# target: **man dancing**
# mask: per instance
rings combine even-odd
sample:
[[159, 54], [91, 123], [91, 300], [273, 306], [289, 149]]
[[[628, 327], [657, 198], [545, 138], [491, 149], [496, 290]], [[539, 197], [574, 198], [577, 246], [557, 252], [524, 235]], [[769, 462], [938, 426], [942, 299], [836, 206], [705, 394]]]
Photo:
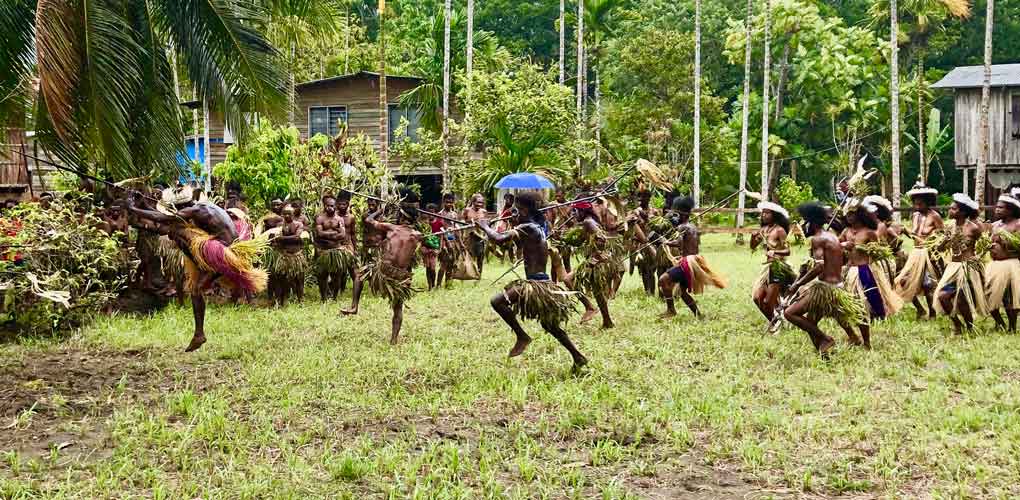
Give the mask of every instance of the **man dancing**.
[[387, 298], [390, 303], [393, 313], [391, 324], [391, 344], [396, 344], [402, 324], [404, 303], [412, 297], [414, 292], [412, 285], [413, 272], [412, 268], [417, 250], [424, 236], [414, 228], [417, 221], [419, 199], [417, 194], [408, 189], [401, 189], [400, 194], [402, 200], [394, 224], [376, 221], [382, 212], [382, 208], [368, 215], [364, 220], [386, 243], [382, 245], [380, 258], [364, 264], [355, 277], [351, 307], [340, 312], [345, 315], [354, 315], [358, 313], [364, 283], [367, 281], [374, 294]]
[[926, 246], [928, 237], [943, 228], [943, 221], [939, 213], [932, 208], [936, 203], [938, 191], [932, 188], [916, 187], [905, 194], [911, 198], [914, 210], [910, 234], [914, 240], [914, 246], [895, 281], [897, 291], [905, 302], [912, 302], [917, 312], [917, 320], [925, 319], [926, 313], [918, 296], [923, 295], [928, 305], [927, 316], [934, 320], [936, 313], [933, 296], [935, 279], [938, 274], [935, 263], [932, 259]]
[[[867, 308], [871, 319], [884, 319], [897, 313], [903, 306], [903, 302], [892, 286], [888, 274], [877, 263], [891, 256], [890, 249], [879, 241], [877, 219], [872, 216], [873, 210], [877, 210], [876, 206], [863, 203], [852, 203], [849, 208], [846, 217], [847, 226], [840, 238], [843, 247], [849, 254], [849, 261], [845, 281], [845, 288], [855, 294]], [[870, 338], [865, 334], [863, 341], [866, 348], [870, 349]]]
[[766, 260], [752, 293], [752, 297], [757, 307], [767, 320], [772, 321], [781, 296], [797, 277], [785, 259], [791, 254], [786, 240], [789, 230], [789, 212], [780, 205], [770, 202], [760, 202], [757, 207], [761, 210], [761, 229], [752, 235], [750, 245], [752, 252], [759, 246], [764, 244], [766, 251]]
[[[486, 253], [486, 236], [482, 233], [471, 231], [467, 237], [467, 248], [475, 259], [479, 275], [480, 277], [482, 272]], [[461, 219], [469, 223], [474, 223], [487, 217], [487, 212], [485, 206], [485, 199], [479, 192], [472, 196], [470, 204], [463, 211]]]
[[692, 294], [702, 294], [707, 284], [723, 290], [726, 286], [725, 280], [710, 268], [705, 258], [700, 255], [700, 234], [696, 226], [690, 222], [690, 216], [694, 206], [694, 200], [690, 196], [674, 199], [673, 206], [674, 212], [678, 218], [678, 237], [665, 243], [664, 246], [679, 248], [681, 255], [675, 265], [658, 278], [658, 285], [661, 296], [665, 298], [666, 310], [661, 317], [668, 318], [676, 316], [674, 301], [674, 289], [679, 288], [682, 300], [698, 319], [703, 317]]
[[[634, 244], [631, 251], [641, 250], [632, 257], [633, 265], [638, 269], [646, 295], [655, 295], [657, 272], [656, 249], [654, 245], [648, 245], [637, 240], [632, 240]], [[632, 225], [632, 231], [640, 231], [646, 235], [650, 234], [649, 221], [659, 215], [659, 211], [650, 206], [651, 192], [642, 186], [637, 193], [638, 205], [628, 216], [628, 220]]]
[[842, 287], [843, 249], [836, 235], [824, 229], [827, 220], [825, 207], [817, 203], [808, 203], [797, 208], [803, 220], [804, 234], [810, 241], [810, 251], [813, 267], [794, 282], [789, 290], [794, 302], [784, 310], [784, 317], [793, 324], [807, 333], [818, 353], [826, 357], [836, 341], [821, 330], [818, 323], [822, 318], [831, 318], [837, 321], [847, 334], [851, 344], [860, 345], [862, 341], [853, 330], [854, 325], [858, 326], [864, 339], [870, 339], [870, 332], [863, 303], [857, 297]]
[[323, 197], [323, 211], [316, 217], [314, 241], [315, 249], [315, 256], [314, 267], [322, 303], [330, 299], [336, 300], [341, 292], [342, 284], [348, 274], [355, 271], [357, 259], [350, 236], [353, 231], [353, 227], [347, 226], [344, 221], [344, 217], [337, 212], [337, 199], [330, 195]]
[[625, 251], [619, 239], [609, 237], [600, 224], [592, 203], [585, 201], [572, 204], [575, 211], [574, 220], [578, 220], [583, 242], [579, 250], [585, 258], [572, 273], [567, 273], [554, 261], [554, 273], [564, 277], [564, 283], [573, 290], [581, 292], [580, 300], [586, 309], [580, 323], [588, 322], [596, 312], [588, 297], [594, 298], [602, 317], [602, 328], [607, 329], [615, 327], [609, 312], [608, 301]]
[[[987, 313], [986, 297], [981, 259], [976, 255], [975, 248], [976, 242], [982, 237], [983, 231], [982, 225], [976, 220], [979, 213], [979, 205], [966, 194], [955, 193], [947, 215], [955, 222], [941, 246], [952, 256], [951, 261], [946, 263], [945, 270], [937, 286], [938, 300], [934, 306], [938, 313], [950, 316], [956, 335], [962, 334], [964, 329], [972, 330], [975, 315], [983, 315]], [[935, 248], [936, 252], [944, 249]]]
[[186, 188], [176, 192], [169, 190], [164, 192], [163, 203], [177, 209], [174, 215], [164, 214], [158, 211], [136, 208], [135, 203], [139, 195], [135, 192], [126, 202], [129, 211], [136, 217], [153, 222], [175, 242], [184, 255], [185, 287], [191, 297], [194, 317], [195, 331], [185, 352], [191, 352], [201, 347], [206, 341], [204, 322], [206, 305], [203, 293], [218, 280], [225, 286], [234, 287], [253, 295], [265, 289], [267, 281], [267, 273], [254, 265], [266, 245], [266, 239], [260, 238], [244, 241], [238, 240], [234, 225], [224, 210], [211, 203], [204, 202], [194, 203], [190, 189]]
[[[1001, 195], [998, 200], [995, 209], [996, 222], [992, 226], [990, 255], [992, 260], [985, 266], [985, 272], [987, 299], [987, 307], [997, 326], [1004, 331], [1015, 332], [1017, 328], [1017, 312], [1020, 307], [1020, 201], [1008, 195]], [[1008, 322], [1008, 328], [1001, 315], [1000, 309], [1005, 309]]]
[[573, 344], [561, 325], [567, 321], [575, 309], [571, 294], [563, 285], [552, 282], [547, 272], [548, 252], [546, 236], [543, 228], [546, 222], [542, 213], [540, 196], [533, 192], [523, 192], [516, 197], [514, 205], [517, 211], [513, 229], [498, 234], [485, 219], [475, 222], [495, 244], [514, 242], [523, 250], [526, 279], [510, 282], [503, 291], [493, 296], [490, 302], [493, 308], [508, 325], [516, 336], [516, 341], [509, 353], [509, 357], [516, 357], [523, 353], [532, 340], [522, 328], [518, 317], [538, 320], [544, 330], [553, 336], [571, 354], [575, 372], [589, 362]]
[[[441, 235], [440, 248], [438, 258], [440, 265], [435, 287], [440, 287], [445, 282], [449, 288], [452, 280], [451, 276], [466, 249], [459, 231], [449, 231]], [[443, 206], [439, 215], [456, 220], [459, 216], [455, 206], [455, 194], [446, 192], [443, 196]], [[447, 227], [447, 221], [436, 217], [431, 225], [433, 232], [437, 232]]]
[[[350, 210], [351, 204], [351, 194], [346, 191], [341, 191], [336, 197], [336, 214], [341, 217], [345, 229], [345, 233], [349, 240], [351, 250], [355, 256], [359, 255], [359, 246], [357, 236], [357, 220]], [[347, 273], [340, 275], [339, 292], [343, 293], [345, 289], [348, 277], [349, 277], [353, 283], [354, 274], [357, 270], [358, 265], [353, 265], [348, 268]]]
[[[381, 233], [372, 225], [366, 222], [367, 218], [379, 210], [379, 202], [369, 197], [366, 202], [366, 211], [362, 216], [362, 232], [360, 257], [362, 266], [374, 261], [378, 258], [383, 239]], [[375, 218], [376, 222], [383, 222], [384, 217], [381, 214]]]

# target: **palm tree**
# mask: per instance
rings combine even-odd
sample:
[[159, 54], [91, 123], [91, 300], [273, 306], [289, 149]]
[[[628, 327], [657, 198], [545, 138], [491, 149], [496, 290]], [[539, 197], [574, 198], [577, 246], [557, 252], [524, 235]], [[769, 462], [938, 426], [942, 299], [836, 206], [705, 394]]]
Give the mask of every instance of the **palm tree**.
[[[386, 54], [385, 9], [385, 0], [378, 0], [378, 12], [377, 10], [379, 29], [378, 37], [379, 47], [379, 61], [380, 65], [379, 74], [379, 113], [380, 163], [384, 169], [388, 167], [388, 145], [389, 133], [388, 120], [389, 116], [386, 68]], [[388, 186], [383, 186], [384, 192]]]
[[737, 226], [742, 228], [744, 221], [744, 211], [746, 200], [745, 192], [747, 180], [748, 157], [748, 133], [750, 86], [752, 27], [752, 19], [753, 9], [752, 0], [748, 0], [746, 8], [745, 21], [746, 34], [745, 39], [745, 61], [742, 106], [742, 123], [739, 171], [739, 184]]
[[989, 108], [991, 77], [993, 29], [994, 25], [993, 17], [994, 13], [994, 0], [987, 0], [984, 48], [984, 75], [982, 87], [980, 126], [980, 150], [978, 158], [975, 179], [976, 200], [979, 205], [984, 205], [986, 181], [986, 172], [989, 155]]
[[[577, 68], [576, 97], [577, 131], [579, 140], [583, 138], [583, 96], [584, 74], [584, 6], [583, 0], [578, 0], [577, 23]], [[579, 155], [576, 159], [577, 174], [581, 175], [581, 158]]]
[[[168, 174], [176, 170], [183, 137], [182, 116], [174, 91], [169, 54], [173, 51], [201, 100], [223, 111], [231, 130], [243, 137], [249, 130], [242, 111], [278, 115], [286, 102], [286, 79], [277, 52], [258, 27], [264, 25], [267, 13], [257, 3], [236, 1], [166, 0], [99, 0], [81, 3], [52, 0], [6, 0], [0, 8], [0, 22], [6, 34], [0, 38], [0, 75], [20, 75], [27, 82], [35, 70], [39, 83], [34, 122], [40, 143], [82, 172], [91, 171], [115, 180], [154, 173]], [[0, 81], [0, 95], [10, 95], [6, 78]]]
[[762, 104], [761, 173], [761, 192], [762, 200], [769, 200], [769, 104], [770, 82], [771, 58], [770, 48], [771, 40], [771, 0], [766, 0], [764, 11], [764, 27], [765, 31], [764, 48]]
[[[893, 200], [901, 200], [900, 154], [900, 119], [899, 106], [900, 94], [899, 90], [898, 45], [898, 23], [897, 0], [890, 0], [890, 88], [891, 100], [890, 104], [891, 126], [891, 172], [892, 178]], [[899, 211], [893, 215], [898, 219]]]
[[443, 77], [443, 103], [442, 144], [443, 152], [442, 175], [442, 186], [444, 192], [448, 192], [449, 186], [449, 159], [448, 136], [449, 106], [450, 82], [450, 43], [452, 7], [451, 0], [445, 0], [444, 19], [444, 54]]
[[694, 84], [694, 155], [693, 190], [694, 194], [695, 206], [700, 206], [701, 196], [700, 176], [701, 170], [700, 132], [701, 98], [701, 0], [695, 0], [695, 64], [694, 69], [695, 73]]
[[569, 168], [564, 168], [555, 154], [550, 151], [551, 147], [556, 146], [559, 134], [547, 129], [538, 131], [522, 141], [514, 137], [511, 128], [505, 119], [499, 119], [489, 131], [494, 143], [484, 163], [471, 167], [472, 170], [468, 187], [474, 192], [489, 192], [498, 180], [506, 175], [519, 172], [527, 172], [538, 173], [555, 180], [563, 179], [570, 175]]
[[[594, 62], [593, 69], [595, 80], [595, 110], [594, 125], [596, 142], [601, 144], [601, 106], [600, 75], [598, 65], [602, 55], [605, 41], [612, 32], [611, 25], [615, 9], [621, 4], [621, 0], [582, 0], [584, 7], [585, 23], [587, 40], [586, 44], [587, 52]], [[596, 149], [596, 166], [599, 162], [598, 149]], [[584, 73], [587, 74], [587, 66]]]

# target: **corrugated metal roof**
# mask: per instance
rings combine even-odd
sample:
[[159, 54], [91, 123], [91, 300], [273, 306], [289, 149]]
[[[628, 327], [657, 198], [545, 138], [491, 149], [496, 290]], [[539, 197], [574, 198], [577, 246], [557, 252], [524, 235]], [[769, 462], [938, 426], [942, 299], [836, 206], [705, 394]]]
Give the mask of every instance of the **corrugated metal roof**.
[[[984, 80], [984, 66], [967, 66], [965, 67], [958, 67], [949, 72], [945, 77], [931, 86], [933, 88], [981, 88]], [[991, 87], [1005, 87], [1020, 86], [1020, 64], [991, 65]]]
[[[294, 86], [297, 88], [335, 82], [356, 78], [371, 77], [377, 78], [379, 74], [375, 72], [365, 71], [360, 71], [356, 73], [331, 77], [322, 79], [299, 83]], [[418, 81], [422, 81], [423, 79], [419, 77], [400, 75], [391, 75], [387, 74], [387, 79], [401, 79]]]

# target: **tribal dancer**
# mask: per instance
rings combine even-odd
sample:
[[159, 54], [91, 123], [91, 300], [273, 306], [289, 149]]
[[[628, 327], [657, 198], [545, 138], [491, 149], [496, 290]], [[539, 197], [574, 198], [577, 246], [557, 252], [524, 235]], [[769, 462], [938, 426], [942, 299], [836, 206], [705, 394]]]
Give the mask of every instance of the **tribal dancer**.
[[[284, 204], [282, 200], [278, 199], [272, 199], [269, 204], [269, 212], [260, 220], [255, 229], [255, 235], [264, 236], [270, 240], [280, 234], [283, 221], [281, 214]], [[261, 269], [270, 270], [274, 268], [279, 255], [278, 251], [270, 244], [263, 253], [261, 260]], [[267, 291], [271, 302], [277, 301], [277, 293], [280, 287], [276, 283], [271, 274], [269, 278], [269, 283]]]
[[[945, 270], [937, 286], [938, 298], [935, 307], [938, 313], [950, 316], [956, 335], [972, 329], [975, 316], [987, 314], [987, 306], [982, 263], [974, 247], [983, 234], [983, 227], [977, 220], [980, 206], [966, 194], [956, 193], [950, 206], [948, 215], [956, 224], [947, 231], [945, 241], [940, 245], [951, 255], [951, 261], [946, 264]], [[935, 248], [936, 252], [944, 249]]]
[[[425, 244], [424, 240], [422, 245], [420, 245], [419, 251], [426, 274], [427, 289], [430, 291], [436, 288], [438, 260], [438, 249], [434, 249]], [[435, 232], [432, 228], [442, 229], [441, 219], [421, 213], [419, 217], [420, 224], [427, 229], [427, 233]], [[428, 212], [436, 213], [440, 208], [434, 203], [430, 203], [425, 207]], [[438, 238], [431, 235], [425, 238], [435, 238], [438, 242]]]
[[[648, 245], [637, 239], [631, 239], [632, 245], [631, 251], [641, 250], [632, 257], [633, 263], [639, 272], [646, 295], [654, 296], [656, 291], [657, 261], [655, 245]], [[658, 210], [650, 206], [651, 192], [643, 187], [637, 193], [638, 205], [629, 215], [628, 220], [631, 224], [631, 231], [639, 230], [646, 235], [652, 233], [648, 223], [651, 219], [660, 215]]]
[[797, 208], [803, 220], [804, 234], [810, 241], [810, 249], [813, 267], [790, 286], [790, 294], [793, 298], [793, 303], [783, 311], [785, 318], [799, 328], [807, 332], [817, 352], [825, 358], [836, 342], [819, 328], [819, 321], [824, 318], [831, 318], [837, 321], [847, 334], [851, 344], [859, 345], [863, 342], [852, 329], [855, 325], [860, 329], [865, 345], [869, 345], [870, 330], [868, 325], [866, 308], [856, 295], [843, 288], [842, 270], [843, 266], [843, 250], [836, 235], [824, 229], [826, 208], [817, 203], [808, 203]]
[[[435, 287], [441, 287], [444, 282], [450, 287], [452, 279], [451, 275], [466, 249], [460, 232], [454, 231], [448, 231], [441, 235], [440, 249], [438, 257], [440, 268]], [[443, 208], [438, 214], [448, 218], [457, 219], [459, 215], [455, 207], [455, 194], [446, 192], [443, 197]], [[447, 227], [447, 222], [437, 217], [432, 224], [433, 232], [437, 232]]]
[[332, 196], [328, 195], [323, 198], [323, 212], [316, 217], [314, 238], [315, 252], [314, 267], [322, 303], [330, 299], [336, 300], [341, 292], [342, 284], [348, 274], [355, 272], [357, 259], [351, 239], [354, 227], [345, 225], [344, 218], [337, 211], [337, 200]]
[[239, 242], [234, 226], [225, 211], [213, 204], [205, 202], [194, 203], [190, 189], [186, 188], [177, 192], [165, 191], [163, 198], [164, 204], [172, 206], [178, 211], [172, 216], [157, 211], [135, 208], [135, 200], [139, 196], [137, 192], [127, 199], [127, 208], [136, 217], [156, 223], [178, 246], [185, 256], [184, 263], [187, 290], [191, 295], [195, 327], [194, 335], [185, 352], [195, 351], [206, 342], [204, 323], [206, 303], [202, 293], [218, 280], [226, 286], [238, 288], [250, 294], [258, 293], [266, 287], [267, 277], [265, 271], [256, 268], [255, 263], [266, 245], [266, 240], [262, 238]]
[[390, 344], [396, 344], [402, 324], [404, 303], [412, 297], [415, 291], [412, 286], [413, 268], [416, 251], [424, 236], [416, 229], [419, 199], [417, 194], [407, 189], [400, 189], [401, 200], [395, 223], [378, 222], [377, 218], [383, 213], [381, 208], [364, 219], [365, 223], [371, 226], [385, 242], [379, 259], [366, 263], [355, 277], [351, 307], [340, 312], [345, 315], [354, 315], [358, 313], [364, 282], [367, 281], [374, 294], [387, 298], [390, 303], [393, 313], [391, 324], [392, 330]]
[[[562, 189], [558, 189], [555, 194], [555, 200], [556, 204], [562, 205], [545, 212], [549, 215], [548, 219], [551, 226], [561, 228], [565, 230], [571, 228], [573, 223], [570, 206], [566, 204], [566, 197], [565, 193]], [[554, 248], [550, 247], [553, 258], [558, 258], [562, 260], [563, 268], [567, 274], [572, 271], [571, 266], [572, 250], [569, 246], [561, 245]], [[559, 279], [555, 274], [553, 280]]]
[[890, 283], [894, 283], [896, 277], [906, 260], [906, 254], [903, 249], [902, 226], [892, 219], [892, 203], [882, 196], [871, 195], [864, 198], [863, 203], [876, 208], [870, 215], [877, 221], [877, 230], [878, 242], [888, 247], [891, 256], [887, 256], [877, 262], [887, 275]]
[[772, 321], [781, 297], [796, 278], [796, 274], [786, 261], [791, 252], [786, 241], [790, 226], [788, 211], [780, 205], [770, 202], [760, 202], [757, 207], [761, 210], [761, 229], [752, 235], [750, 245], [752, 252], [760, 245], [764, 244], [766, 249], [766, 260], [755, 286], [752, 297], [756, 305], [767, 320]]
[[[879, 241], [877, 219], [872, 215], [878, 206], [852, 201], [846, 215], [847, 226], [840, 238], [843, 248], [850, 253], [844, 288], [856, 295], [867, 308], [871, 320], [884, 319], [897, 313], [903, 306], [903, 302], [892, 286], [889, 276], [880, 263], [892, 257], [889, 247]], [[870, 339], [866, 334], [863, 339], [865, 347], [870, 349]]]
[[918, 296], [923, 294], [928, 306], [928, 317], [933, 320], [936, 314], [933, 295], [936, 275], [938, 276], [936, 265], [926, 246], [928, 237], [943, 228], [943, 221], [940, 215], [931, 207], [935, 206], [938, 191], [932, 188], [916, 187], [905, 194], [912, 199], [914, 211], [910, 234], [914, 240], [914, 247], [895, 280], [897, 291], [905, 302], [911, 301], [916, 309], [918, 321], [925, 318], [925, 311]]
[[[366, 200], [367, 208], [361, 219], [362, 237], [362, 244], [360, 250], [360, 265], [364, 266], [377, 260], [383, 240], [382, 234], [371, 224], [367, 223], [367, 218], [379, 210], [379, 202], [371, 197]], [[384, 218], [381, 213], [375, 218], [375, 222], [382, 222]]]
[[564, 283], [573, 290], [581, 292], [579, 298], [586, 310], [581, 320], [582, 325], [593, 318], [596, 311], [588, 297], [594, 298], [602, 318], [602, 329], [614, 328], [614, 324], [609, 313], [608, 303], [614, 280], [621, 266], [622, 255], [625, 251], [619, 239], [609, 237], [601, 226], [592, 203], [585, 201], [573, 204], [574, 220], [579, 221], [579, 228], [574, 230], [580, 232], [581, 245], [579, 250], [585, 258], [572, 273], [567, 273], [554, 261], [554, 272], [564, 277]]
[[679, 287], [682, 300], [697, 318], [703, 317], [692, 294], [702, 294], [707, 284], [723, 290], [726, 286], [725, 280], [711, 269], [706, 260], [700, 253], [700, 234], [696, 226], [690, 222], [690, 216], [694, 206], [694, 200], [690, 197], [674, 198], [673, 208], [679, 219], [678, 231], [679, 235], [676, 239], [666, 242], [664, 246], [679, 248], [681, 255], [676, 264], [657, 279], [660, 295], [665, 298], [666, 310], [661, 317], [668, 318], [676, 315], [674, 300], [674, 289]]
[[492, 307], [509, 326], [516, 336], [516, 341], [508, 356], [515, 357], [523, 353], [532, 340], [523, 329], [517, 317], [538, 320], [544, 330], [556, 338], [571, 355], [575, 372], [589, 362], [573, 344], [562, 327], [575, 310], [572, 294], [561, 284], [552, 282], [546, 271], [548, 256], [547, 242], [544, 228], [546, 221], [540, 209], [541, 201], [538, 194], [531, 192], [519, 193], [514, 202], [517, 210], [514, 228], [499, 234], [491, 228], [485, 219], [475, 222], [495, 244], [514, 242], [523, 249], [526, 279], [513, 281], [491, 299]]
[[305, 226], [295, 218], [295, 209], [288, 205], [282, 209], [283, 223], [280, 227], [280, 234], [270, 239], [270, 245], [275, 249], [277, 254], [273, 263], [273, 267], [269, 269], [271, 284], [276, 287], [274, 294], [276, 303], [281, 306], [285, 306], [292, 292], [298, 302], [303, 301], [305, 280], [308, 264], [304, 249], [304, 240], [307, 235]]
[[[350, 246], [354, 256], [358, 256], [359, 247], [356, 228], [357, 224], [357, 220], [350, 210], [351, 206], [351, 194], [346, 191], [341, 191], [336, 198], [336, 212], [342, 219], [345, 230], [345, 235], [349, 238]], [[354, 275], [357, 271], [358, 266], [355, 264], [348, 267], [347, 273], [340, 275], [339, 292], [343, 293], [346, 287], [348, 276], [353, 283]]]
[[[1020, 308], [1020, 201], [1010, 195], [1001, 195], [995, 207], [996, 222], [992, 226], [990, 255], [992, 260], [985, 267], [987, 306], [998, 328], [1011, 332], [1017, 332], [1017, 313]], [[1001, 315], [1000, 309], [1005, 309], [1008, 320], [1008, 328]]]
[[[476, 266], [480, 277], [481, 276], [486, 255], [486, 236], [482, 233], [478, 231], [471, 231], [467, 236], [467, 249], [476, 260]], [[461, 219], [462, 220], [469, 223], [474, 223], [487, 217], [487, 212], [485, 206], [485, 199], [483, 195], [477, 193], [472, 196], [470, 204], [464, 208]], [[449, 276], [446, 281], [449, 282]]]

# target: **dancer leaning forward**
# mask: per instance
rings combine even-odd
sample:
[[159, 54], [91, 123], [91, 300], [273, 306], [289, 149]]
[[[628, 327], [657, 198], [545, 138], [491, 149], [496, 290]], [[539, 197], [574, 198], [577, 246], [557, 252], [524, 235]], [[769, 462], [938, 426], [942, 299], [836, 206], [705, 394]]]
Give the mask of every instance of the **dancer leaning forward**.
[[934, 320], [936, 313], [934, 302], [935, 279], [939, 274], [940, 263], [930, 255], [927, 243], [930, 236], [943, 228], [943, 221], [939, 213], [934, 208], [938, 193], [936, 189], [918, 186], [905, 193], [912, 201], [914, 210], [910, 234], [914, 240], [914, 247], [895, 280], [897, 291], [905, 302], [912, 302], [917, 312], [917, 320], [925, 319], [925, 309], [918, 297], [923, 295], [927, 302], [928, 307], [927, 316]]
[[[867, 308], [870, 319], [884, 319], [897, 313], [905, 305], [892, 285], [886, 266], [893, 258], [893, 252], [879, 238], [879, 221], [874, 215], [879, 208], [875, 205], [851, 200], [846, 209], [846, 220], [847, 226], [840, 238], [842, 246], [848, 253], [849, 260], [845, 280], [845, 287], [857, 296]], [[866, 334], [863, 339], [864, 346], [870, 349], [870, 340]]]
[[[825, 358], [836, 342], [819, 328], [819, 322], [825, 318], [833, 318], [847, 334], [851, 344], [860, 345], [869, 341], [870, 335], [866, 309], [860, 297], [844, 288], [842, 274], [844, 262], [843, 249], [836, 235], [824, 228], [827, 220], [825, 207], [817, 203], [809, 203], [797, 207], [803, 221], [804, 235], [810, 239], [811, 268], [797, 279], [790, 288], [792, 304], [783, 311], [785, 318], [799, 328], [807, 332], [816, 350]], [[859, 329], [864, 341], [854, 331], [855, 326]]]
[[574, 296], [576, 292], [569, 291], [564, 285], [552, 281], [546, 272], [549, 254], [545, 230], [546, 221], [542, 212], [540, 195], [533, 192], [519, 193], [515, 200], [516, 216], [513, 228], [500, 234], [491, 228], [487, 220], [479, 220], [475, 222], [491, 241], [498, 245], [514, 241], [523, 251], [526, 278], [513, 281], [491, 299], [492, 307], [508, 325], [516, 336], [516, 341], [509, 353], [509, 357], [516, 357], [523, 353], [532, 340], [522, 328], [518, 317], [538, 320], [544, 330], [556, 338], [571, 355], [575, 372], [589, 362], [573, 344], [562, 326], [576, 310]]
[[[1020, 307], [1020, 201], [1009, 195], [1001, 195], [998, 200], [995, 209], [996, 222], [992, 224], [990, 256], [992, 260], [985, 267], [985, 281], [987, 296], [987, 307], [995, 322], [997, 327], [1005, 331], [1015, 332], [1017, 328], [1017, 312]], [[1000, 309], [1005, 309], [1008, 321], [1008, 328], [1001, 315]]]
[[976, 316], [987, 314], [987, 307], [983, 273], [984, 269], [975, 245], [983, 236], [983, 227], [977, 220], [980, 206], [966, 194], [955, 193], [949, 211], [949, 216], [955, 223], [945, 234], [944, 238], [939, 242], [934, 244], [936, 251], [944, 251], [949, 254], [950, 259], [936, 288], [938, 292], [936, 311], [951, 318], [956, 335], [962, 334], [964, 329], [971, 330]]

